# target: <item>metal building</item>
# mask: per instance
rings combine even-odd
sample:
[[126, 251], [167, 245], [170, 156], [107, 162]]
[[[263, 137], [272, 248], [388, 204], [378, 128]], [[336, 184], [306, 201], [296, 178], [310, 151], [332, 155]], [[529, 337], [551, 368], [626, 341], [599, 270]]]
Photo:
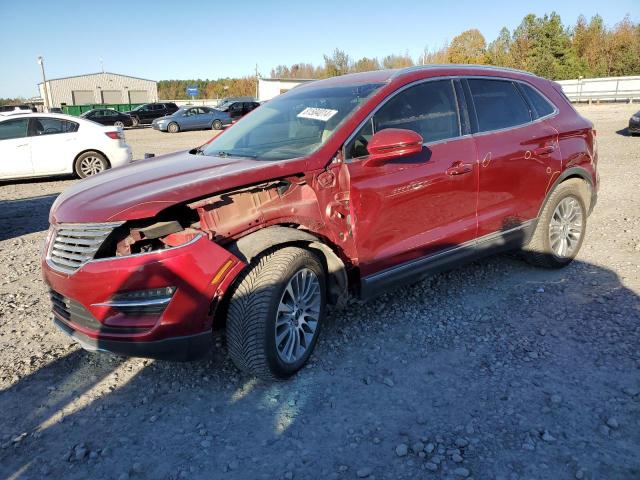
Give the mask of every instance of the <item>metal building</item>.
[[[158, 100], [157, 87], [156, 81], [129, 76], [106, 72], [51, 79], [47, 79], [48, 107], [59, 107], [64, 104], [69, 105], [146, 103]], [[43, 83], [38, 83], [41, 98], [45, 98], [45, 91]]]
[[278, 95], [287, 91], [301, 84], [312, 81], [311, 79], [294, 79], [272, 78], [259, 78], [258, 83], [258, 101], [265, 101], [270, 100]]

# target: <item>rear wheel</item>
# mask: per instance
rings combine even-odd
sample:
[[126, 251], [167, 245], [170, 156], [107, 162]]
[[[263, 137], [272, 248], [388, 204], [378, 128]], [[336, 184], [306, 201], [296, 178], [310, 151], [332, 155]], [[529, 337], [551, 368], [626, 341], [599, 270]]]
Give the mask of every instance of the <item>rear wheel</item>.
[[264, 378], [288, 378], [304, 366], [314, 349], [325, 312], [326, 301], [325, 274], [323, 266], [317, 257], [307, 250], [296, 247], [288, 247], [268, 252], [257, 258], [241, 276], [229, 303], [227, 322], [227, 340], [230, 357], [238, 368], [244, 372]]
[[124, 128], [124, 123], [121, 121], [117, 121], [115, 122], [114, 123], [114, 127], [123, 128]]
[[586, 229], [589, 195], [589, 188], [584, 181], [577, 179], [571, 179], [559, 184], [549, 198], [541, 214], [533, 236], [525, 249], [525, 258], [532, 264], [549, 268], [560, 268], [569, 264], [576, 256], [582, 244]]
[[217, 130], [221, 130], [222, 128], [222, 122], [218, 119], [217, 119], [212, 122], [212, 129]]
[[173, 122], [168, 125], [167, 130], [170, 133], [178, 133], [180, 129], [178, 124], [174, 122]]
[[103, 154], [94, 151], [90, 151], [82, 154], [76, 159], [74, 167], [75, 173], [81, 178], [85, 178], [88, 176], [94, 175], [110, 168], [109, 162]]

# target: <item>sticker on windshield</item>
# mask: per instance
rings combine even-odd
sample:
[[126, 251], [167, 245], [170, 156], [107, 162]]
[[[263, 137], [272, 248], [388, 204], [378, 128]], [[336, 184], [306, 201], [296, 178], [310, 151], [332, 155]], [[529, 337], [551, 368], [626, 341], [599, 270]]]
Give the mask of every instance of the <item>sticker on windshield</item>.
[[326, 122], [335, 115], [339, 111], [331, 109], [319, 108], [307, 107], [297, 115], [297, 117], [323, 121]]

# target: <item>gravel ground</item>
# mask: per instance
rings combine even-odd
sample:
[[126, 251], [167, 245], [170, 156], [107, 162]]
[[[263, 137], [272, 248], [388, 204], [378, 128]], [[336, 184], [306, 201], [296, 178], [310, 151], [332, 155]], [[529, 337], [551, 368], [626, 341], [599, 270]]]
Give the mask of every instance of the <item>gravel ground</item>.
[[[622, 130], [637, 106], [604, 105], [581, 108], [582, 113], [595, 121], [598, 132], [602, 183], [598, 206], [589, 221], [587, 237], [576, 262], [562, 271], [537, 270], [510, 254], [492, 258], [437, 276], [365, 304], [352, 302], [346, 311], [331, 313], [310, 365], [290, 382], [271, 384], [240, 376], [229, 361], [220, 337], [218, 347], [205, 360], [184, 364], [85, 353], [51, 325], [48, 297], [40, 275], [38, 254], [47, 226], [47, 212], [56, 195], [76, 180], [16, 182], [0, 186], [0, 478], [141, 479], [354, 479], [640, 479], [640, 199], [639, 195], [640, 139], [626, 136]], [[136, 156], [192, 146], [210, 138], [211, 132], [168, 135], [146, 129], [126, 131]]]

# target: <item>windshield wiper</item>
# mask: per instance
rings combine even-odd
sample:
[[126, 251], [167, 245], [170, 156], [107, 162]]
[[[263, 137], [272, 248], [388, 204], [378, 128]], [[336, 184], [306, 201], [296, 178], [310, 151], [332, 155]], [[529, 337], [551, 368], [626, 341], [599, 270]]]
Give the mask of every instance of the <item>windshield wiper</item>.
[[224, 158], [226, 158], [231, 156], [238, 157], [253, 158], [257, 158], [257, 155], [247, 154], [237, 152], [229, 151], [217, 151], [217, 156]]

